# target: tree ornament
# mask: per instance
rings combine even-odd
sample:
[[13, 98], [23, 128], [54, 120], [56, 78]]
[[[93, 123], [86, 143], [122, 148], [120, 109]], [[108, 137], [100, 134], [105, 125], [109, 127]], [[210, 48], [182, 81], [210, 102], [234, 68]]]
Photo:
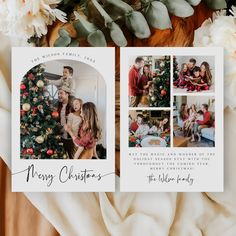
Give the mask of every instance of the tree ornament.
[[165, 96], [167, 93], [165, 89], [161, 90], [161, 96]]
[[21, 84], [20, 87], [21, 90], [25, 90], [26, 88], [25, 84]]
[[28, 75], [29, 80], [30, 79], [31, 80], [35, 79], [34, 75], [31, 73]]
[[43, 104], [42, 106], [41, 104], [37, 106], [38, 110], [42, 110], [43, 108]]
[[27, 148], [26, 151], [27, 154], [32, 155], [34, 152], [35, 151], [31, 148]]
[[53, 155], [54, 151], [52, 149], [48, 149], [46, 153], [48, 153], [46, 154], [50, 156]]
[[47, 128], [46, 134], [48, 135], [53, 133], [53, 130], [51, 128]]
[[44, 86], [44, 82], [41, 80], [40, 79], [37, 83], [37, 87], [42, 88]]
[[58, 118], [59, 117], [59, 113], [57, 111], [53, 111], [51, 114], [53, 118]]
[[34, 132], [38, 132], [38, 128], [37, 127], [33, 127], [35, 128], [32, 128], [33, 133]]
[[21, 116], [24, 116], [25, 115], [25, 111], [23, 110], [21, 110], [20, 113]]
[[160, 66], [162, 69], [165, 65], [165, 62], [163, 60], [160, 64]]
[[33, 101], [35, 104], [38, 100], [39, 99], [35, 97], [34, 99], [33, 97]]
[[161, 89], [164, 87], [162, 86], [158, 87]]
[[152, 102], [155, 102], [157, 98], [156, 96], [152, 96], [151, 99]]
[[22, 109], [25, 111], [29, 111], [31, 107], [29, 103], [25, 103], [22, 105]]
[[40, 144], [42, 144], [44, 141], [44, 137], [43, 136], [39, 136], [35, 138], [35, 141]]

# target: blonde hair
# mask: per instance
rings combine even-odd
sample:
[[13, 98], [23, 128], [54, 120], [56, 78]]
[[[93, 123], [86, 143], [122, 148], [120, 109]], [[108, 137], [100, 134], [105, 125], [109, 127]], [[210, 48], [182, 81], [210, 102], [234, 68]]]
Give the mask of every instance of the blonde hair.
[[80, 110], [81, 113], [81, 109], [83, 104], [83, 100], [79, 98], [74, 98], [71, 103], [72, 107], [72, 112], [76, 112], [75, 111], [73, 107], [74, 100], [75, 101], [79, 101], [81, 107]]

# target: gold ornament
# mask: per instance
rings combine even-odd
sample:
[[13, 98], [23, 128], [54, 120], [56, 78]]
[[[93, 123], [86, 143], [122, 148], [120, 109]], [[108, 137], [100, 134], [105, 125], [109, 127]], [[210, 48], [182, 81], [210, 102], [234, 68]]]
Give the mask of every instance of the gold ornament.
[[35, 141], [40, 144], [44, 142], [44, 137], [43, 136], [39, 136], [37, 137], [36, 137]]
[[152, 96], [151, 99], [154, 103], [155, 102], [157, 98], [155, 97], [157, 96]]
[[41, 80], [40, 79], [37, 83], [37, 85], [40, 89], [41, 88], [44, 86], [44, 82]]
[[46, 133], [48, 135], [53, 133], [53, 130], [51, 128], [47, 128]]
[[22, 105], [22, 109], [25, 111], [29, 111], [31, 107], [29, 103], [25, 103]]
[[43, 109], [43, 105], [39, 105], [37, 106], [38, 110], [42, 110]]

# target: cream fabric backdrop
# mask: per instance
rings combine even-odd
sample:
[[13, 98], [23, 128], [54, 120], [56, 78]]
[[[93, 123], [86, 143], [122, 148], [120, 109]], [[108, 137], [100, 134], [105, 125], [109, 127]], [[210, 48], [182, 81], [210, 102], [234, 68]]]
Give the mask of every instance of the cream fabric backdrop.
[[[225, 112], [225, 193], [118, 193], [120, 192], [112, 193], [24, 193], [27, 197], [52, 224], [58, 231], [62, 235], [102, 236], [106, 235], [123, 236], [141, 236], [146, 235], [150, 236], [154, 235], [163, 236], [196, 236], [200, 235], [215, 236], [236, 236], [236, 173], [235, 169], [236, 163], [236, 159], [235, 155], [236, 151], [235, 139], [236, 135], [236, 112], [227, 108]], [[17, 43], [1, 36], [0, 51], [0, 136], [1, 140], [0, 151], [0, 155], [10, 168], [10, 151], [11, 147], [10, 134], [10, 50], [11, 42], [14, 46]], [[117, 176], [117, 189], [119, 180]]]

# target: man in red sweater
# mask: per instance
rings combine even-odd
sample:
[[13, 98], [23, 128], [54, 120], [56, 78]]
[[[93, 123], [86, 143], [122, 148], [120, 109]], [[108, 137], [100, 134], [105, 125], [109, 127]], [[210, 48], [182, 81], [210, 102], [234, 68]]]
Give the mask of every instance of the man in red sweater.
[[192, 134], [192, 140], [190, 141], [195, 141], [195, 135], [199, 136], [198, 137], [198, 141], [201, 141], [201, 137], [200, 134], [202, 129], [204, 128], [208, 128], [211, 124], [211, 114], [208, 110], [208, 105], [206, 104], [202, 104], [201, 111], [202, 109], [203, 115], [203, 120], [197, 120], [194, 125], [193, 128], [192, 132], [193, 136]]
[[129, 72], [129, 84], [128, 82], [129, 90], [129, 106], [132, 107], [137, 107], [139, 102], [139, 98], [144, 92], [145, 94], [145, 90], [140, 90], [138, 87], [138, 83], [140, 75], [140, 70], [144, 65], [144, 60], [142, 57], [138, 57], [135, 59], [135, 63], [131, 68]]

